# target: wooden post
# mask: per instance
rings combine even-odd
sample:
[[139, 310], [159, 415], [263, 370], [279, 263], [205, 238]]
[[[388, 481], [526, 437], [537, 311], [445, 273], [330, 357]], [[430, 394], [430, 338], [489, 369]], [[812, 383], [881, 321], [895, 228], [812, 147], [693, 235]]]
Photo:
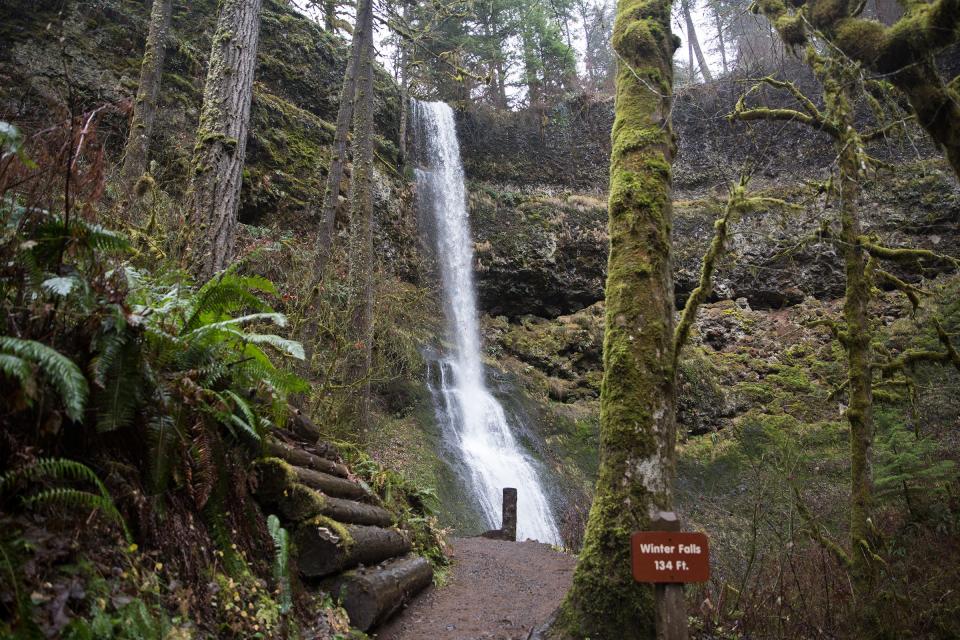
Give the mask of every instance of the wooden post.
[[502, 529], [505, 539], [516, 541], [517, 531], [517, 488], [503, 488], [503, 495], [502, 518]]
[[[655, 614], [656, 636], [657, 640], [688, 640], [688, 625], [685, 604], [683, 584], [677, 583], [659, 583], [654, 585], [655, 593]], [[667, 512], [661, 511], [651, 519], [651, 529], [657, 531], [680, 532], [681, 524], [675, 512]]]

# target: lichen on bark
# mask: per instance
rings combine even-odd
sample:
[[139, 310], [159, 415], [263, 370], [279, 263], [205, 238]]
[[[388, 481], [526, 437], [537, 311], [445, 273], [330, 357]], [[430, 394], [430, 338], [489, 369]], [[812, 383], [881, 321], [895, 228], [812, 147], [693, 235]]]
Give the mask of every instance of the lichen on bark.
[[261, 0], [222, 0], [213, 38], [203, 101], [194, 150], [188, 210], [194, 245], [190, 266], [199, 277], [208, 278], [225, 267], [233, 256], [237, 225], [237, 216], [249, 125], [253, 83], [260, 28]]
[[147, 40], [141, 65], [140, 79], [134, 104], [130, 128], [124, 152], [124, 159], [120, 174], [120, 184], [122, 192], [128, 197], [133, 193], [135, 186], [147, 169], [148, 153], [156, 117], [166, 51], [167, 38], [172, 16], [172, 0], [153, 0]]
[[606, 317], [604, 347], [604, 376], [601, 392], [601, 466], [584, 542], [571, 588], [549, 632], [554, 638], [645, 638], [654, 636], [653, 588], [633, 581], [629, 562], [631, 532], [649, 527], [651, 515], [671, 507], [675, 433], [675, 372], [673, 366], [673, 296], [670, 242], [671, 225], [670, 178], [674, 150], [669, 116], [672, 85], [672, 56], [677, 44], [670, 31], [670, 2], [666, 0], [619, 0], [612, 44], [619, 58], [610, 174], [609, 223], [610, 248], [606, 289]]

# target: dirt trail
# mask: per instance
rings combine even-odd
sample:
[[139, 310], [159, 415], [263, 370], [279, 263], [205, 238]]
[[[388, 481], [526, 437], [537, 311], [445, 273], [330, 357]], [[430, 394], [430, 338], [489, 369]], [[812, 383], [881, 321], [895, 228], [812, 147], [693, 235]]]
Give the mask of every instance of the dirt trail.
[[477, 538], [465, 538], [451, 540], [454, 556], [454, 564], [449, 582], [441, 588], [430, 587], [374, 636], [379, 640], [525, 640], [535, 626], [544, 622], [560, 603], [571, 582], [575, 560], [573, 556], [557, 552], [548, 545], [530, 541], [518, 543]]

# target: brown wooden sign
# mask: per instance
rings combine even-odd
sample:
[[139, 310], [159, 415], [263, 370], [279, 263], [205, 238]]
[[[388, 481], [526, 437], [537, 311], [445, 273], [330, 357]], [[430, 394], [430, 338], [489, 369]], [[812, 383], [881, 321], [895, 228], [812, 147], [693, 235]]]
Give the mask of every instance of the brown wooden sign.
[[685, 583], [706, 582], [709, 578], [709, 544], [707, 536], [701, 533], [661, 531], [643, 531], [634, 533], [631, 539], [632, 567], [634, 579], [639, 582], [660, 583]]

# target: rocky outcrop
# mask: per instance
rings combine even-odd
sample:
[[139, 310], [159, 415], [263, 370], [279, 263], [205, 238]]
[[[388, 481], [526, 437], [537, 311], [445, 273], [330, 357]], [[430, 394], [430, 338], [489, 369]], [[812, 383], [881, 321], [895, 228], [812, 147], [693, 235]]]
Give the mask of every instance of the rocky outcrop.
[[[516, 319], [527, 314], [550, 318], [575, 312], [603, 298], [607, 247], [605, 202], [597, 197], [552, 190], [525, 191], [474, 182], [470, 198], [475, 247], [475, 265], [480, 306], [488, 313]], [[825, 211], [828, 219], [833, 207], [811, 186], [787, 184], [760, 178], [754, 188], [765, 195], [785, 200], [799, 206], [750, 212], [733, 225], [729, 250], [716, 273], [711, 301], [745, 298], [753, 309], [776, 309], [800, 303], [806, 298], [833, 299], [842, 296], [844, 285], [842, 262], [832, 244], [816, 242], [813, 236]], [[880, 234], [888, 244], [940, 250], [960, 245], [960, 188], [953, 177], [934, 160], [903, 167], [896, 174], [868, 179], [861, 204], [866, 232]], [[674, 209], [674, 278], [677, 305], [682, 305], [699, 280], [700, 263], [713, 234], [713, 222], [723, 207], [723, 192], [696, 199], [676, 198]], [[919, 276], [903, 272], [900, 276], [913, 281]], [[932, 268], [923, 274], [929, 277], [937, 274]]]
[[[515, 319], [528, 314], [551, 318], [575, 312], [602, 299], [607, 250], [605, 197], [612, 105], [608, 99], [581, 96], [547, 111], [501, 114], [481, 110], [459, 114], [458, 126], [465, 169], [470, 180], [472, 226], [476, 245], [476, 271], [480, 305], [485, 312]], [[843, 291], [843, 267], [833, 245], [806, 241], [834, 206], [819, 193], [815, 181], [825, 179], [833, 157], [828, 140], [813, 136], [801, 126], [731, 123], [721, 116], [731, 111], [742, 87], [735, 82], [683, 91], [677, 97], [673, 115], [680, 147], [674, 170], [674, 246], [676, 301], [681, 305], [698, 281], [700, 262], [713, 233], [713, 221], [722, 209], [727, 185], [750, 158], [765, 158], [764, 170], [756, 172], [750, 188], [799, 206], [795, 209], [756, 211], [734, 224], [729, 253], [718, 270], [712, 300], [745, 298], [754, 309], [775, 309], [798, 303], [810, 296], [820, 299], [837, 298]], [[866, 181], [861, 207], [867, 233], [880, 233], [889, 244], [942, 250], [960, 244], [960, 189], [951, 173], [922, 142], [910, 152], [891, 144], [875, 150], [878, 156], [901, 164], [896, 173], [882, 172]], [[815, 91], [816, 83], [798, 68], [797, 74], [806, 91]]]
[[607, 248], [605, 202], [594, 198], [561, 193], [554, 195], [540, 191], [533, 194], [499, 188], [486, 184], [474, 184], [470, 190], [470, 212], [474, 237], [478, 295], [480, 306], [490, 314], [512, 317], [529, 314], [550, 318], [574, 312], [602, 299]]

